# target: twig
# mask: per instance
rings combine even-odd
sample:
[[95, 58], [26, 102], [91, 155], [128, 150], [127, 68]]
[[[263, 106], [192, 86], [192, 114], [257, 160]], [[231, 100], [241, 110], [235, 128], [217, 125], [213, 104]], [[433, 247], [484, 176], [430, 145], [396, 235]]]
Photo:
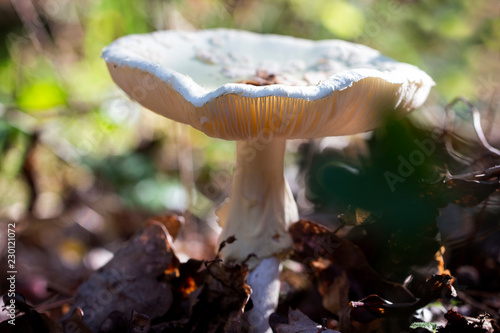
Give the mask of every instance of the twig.
[[448, 174], [451, 180], [452, 179], [474, 180], [480, 180], [484, 181], [489, 180], [493, 178], [500, 178], [500, 165], [496, 165], [496, 166], [491, 167], [481, 171], [476, 171], [468, 173], [461, 174], [455, 175]]
[[451, 140], [451, 133], [453, 133], [453, 121], [455, 117], [455, 114], [452, 107], [456, 102], [456, 100], [454, 100], [445, 107], [446, 113], [445, 133], [444, 138], [445, 147], [451, 157], [452, 157], [457, 161], [467, 165], [473, 164], [474, 162], [473, 160], [459, 153], [453, 148], [453, 144]]
[[35, 203], [39, 194], [38, 187], [36, 183], [36, 174], [34, 156], [34, 150], [38, 142], [39, 134], [36, 130], [31, 136], [31, 140], [29, 143], [24, 155], [22, 167], [22, 173], [28, 186], [29, 192], [29, 196], [28, 201], [27, 210], [31, 215], [34, 211]]
[[488, 107], [487, 118], [487, 122], [484, 130], [485, 134], [490, 134], [493, 127], [494, 122], [495, 118], [495, 111], [493, 107], [494, 100], [496, 96], [500, 93], [500, 88], [498, 88], [491, 96]]
[[333, 234], [337, 234], [338, 230], [339, 231], [346, 226], [346, 224], [342, 224], [336, 228], [333, 232]]
[[473, 105], [469, 101], [462, 97], [456, 98], [450, 103], [446, 106], [447, 111], [452, 111], [452, 107], [458, 102], [462, 102], [467, 105], [473, 116], [473, 124], [476, 134], [484, 147], [491, 152], [491, 153], [500, 157], [500, 150], [490, 145], [486, 138], [482, 128], [481, 121], [481, 116], [479, 110]]
[[43, 312], [58, 308], [66, 304], [71, 304], [75, 302], [74, 297], [70, 297], [68, 298], [48, 303], [44, 303], [39, 305], [35, 307], [35, 310], [39, 312]]

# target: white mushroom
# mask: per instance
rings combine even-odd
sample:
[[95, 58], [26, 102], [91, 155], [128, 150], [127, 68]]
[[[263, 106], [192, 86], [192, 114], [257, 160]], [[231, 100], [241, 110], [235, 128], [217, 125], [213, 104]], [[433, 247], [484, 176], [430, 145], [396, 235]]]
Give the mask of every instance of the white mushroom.
[[[248, 319], [258, 333], [268, 330], [267, 318], [277, 305], [278, 289], [279, 256], [287, 254], [292, 244], [287, 228], [299, 218], [297, 207], [283, 173], [285, 146], [287, 139], [348, 135], [372, 130], [380, 124], [385, 112], [407, 113], [422, 105], [434, 83], [428, 75], [414, 66], [396, 62], [367, 47], [337, 40], [313, 41], [274, 35], [265, 35], [233, 30], [217, 29], [194, 32], [166, 31], [120, 38], [105, 49], [103, 55], [113, 79], [124, 91], [148, 109], [173, 120], [190, 125], [212, 137], [236, 141], [237, 155], [230, 198], [218, 213], [223, 230], [220, 241], [235, 235], [236, 241], [224, 247], [221, 254], [224, 260], [248, 263], [251, 271], [247, 280], [253, 290], [252, 298], [255, 306]], [[268, 78], [280, 77], [279, 84], [260, 86], [236, 83], [240, 81], [251, 82], [253, 74], [263, 73], [276, 74]], [[326, 78], [313, 85], [308, 83], [313, 77]]]

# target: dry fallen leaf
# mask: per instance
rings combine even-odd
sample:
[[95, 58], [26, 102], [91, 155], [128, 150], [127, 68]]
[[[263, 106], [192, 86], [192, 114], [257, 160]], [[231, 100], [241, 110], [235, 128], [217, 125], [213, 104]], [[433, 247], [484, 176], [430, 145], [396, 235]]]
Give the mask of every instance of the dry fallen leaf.
[[299, 261], [311, 267], [316, 270], [322, 270], [333, 264], [337, 265], [345, 271], [349, 277], [349, 282], [362, 292], [363, 295], [377, 294], [394, 302], [409, 302], [414, 301], [413, 296], [402, 286], [382, 279], [378, 273], [371, 267], [362, 251], [359, 247], [348, 240], [338, 237], [331, 231], [313, 222], [305, 220], [301, 220], [291, 226], [289, 231], [293, 241], [293, 246], [295, 258]]
[[131, 317], [133, 310], [153, 319], [159, 317], [166, 313], [172, 304], [172, 291], [169, 283], [162, 278], [165, 272], [178, 265], [178, 260], [172, 250], [168, 240], [170, 236], [165, 226], [157, 222], [145, 223], [144, 228], [120, 249], [115, 254], [112, 260], [103, 267], [92, 274], [78, 289], [73, 307], [70, 311], [71, 314], [77, 306], [83, 310], [83, 321], [93, 331], [98, 331], [104, 324], [113, 326], [116, 321], [117, 314], [121, 313], [126, 317], [125, 323], [131, 325], [133, 318]]
[[241, 316], [251, 294], [251, 288], [245, 284], [245, 280], [247, 273], [247, 267], [238, 265], [226, 264], [219, 261], [215, 261], [206, 264], [206, 271], [205, 280], [203, 284], [197, 292], [197, 300], [193, 307], [189, 324], [190, 332], [218, 333], [219, 332], [241, 332]]
[[453, 310], [449, 310], [445, 317], [448, 322], [444, 328], [440, 328], [439, 331], [441, 333], [452, 333], [456, 332], [467, 333], [492, 333], [499, 332], [500, 328], [497, 323], [493, 320], [484, 316], [477, 318], [466, 317]]
[[185, 222], [183, 216], [177, 215], [161, 215], [150, 218], [145, 222], [147, 223], [159, 223], [163, 225], [167, 228], [168, 232], [172, 237], [174, 239], [176, 238], [180, 230]]

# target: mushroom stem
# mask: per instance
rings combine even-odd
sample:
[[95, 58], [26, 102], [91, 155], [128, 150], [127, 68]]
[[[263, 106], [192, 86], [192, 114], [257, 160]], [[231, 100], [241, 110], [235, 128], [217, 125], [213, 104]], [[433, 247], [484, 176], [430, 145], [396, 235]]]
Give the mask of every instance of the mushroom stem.
[[223, 230], [219, 240], [223, 241], [234, 235], [237, 240], [222, 249], [221, 253], [222, 259], [240, 262], [247, 262], [251, 271], [261, 259], [287, 252], [292, 245], [288, 230], [289, 226], [298, 219], [298, 209], [290, 189], [283, 175], [284, 158], [286, 139], [276, 138], [266, 140], [262, 139], [253, 141], [237, 141], [237, 154], [230, 199], [218, 212], [219, 220]]
[[252, 288], [252, 297], [253, 308], [244, 314], [244, 319], [246, 323], [250, 327], [249, 332], [256, 333], [264, 333], [271, 332], [269, 324], [269, 316], [275, 311], [278, 304], [280, 287], [279, 274], [281, 268], [279, 259], [273, 256], [262, 260], [255, 269], [249, 272], [246, 281]]
[[291, 224], [299, 219], [297, 206], [287, 182], [283, 174], [286, 139], [268, 139], [270, 140], [237, 141], [237, 155], [230, 199], [218, 212], [219, 220], [223, 230], [220, 238], [221, 242], [235, 235], [236, 241], [227, 244], [221, 251], [221, 255], [224, 260], [232, 260], [239, 263], [244, 262], [248, 264], [250, 271], [247, 277], [247, 282], [252, 288], [253, 309], [245, 315], [246, 321], [251, 328], [250, 332], [261, 333], [270, 332], [268, 321], [269, 315], [274, 312], [278, 302], [280, 283], [279, 285], [280, 256], [288, 252], [292, 244], [291, 238], [288, 233], [288, 229]]

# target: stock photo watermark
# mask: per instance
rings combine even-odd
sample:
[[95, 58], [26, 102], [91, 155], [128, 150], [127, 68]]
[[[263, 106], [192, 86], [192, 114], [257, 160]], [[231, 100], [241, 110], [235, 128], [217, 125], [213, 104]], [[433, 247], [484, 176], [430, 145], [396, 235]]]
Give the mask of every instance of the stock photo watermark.
[[8, 286], [7, 297], [3, 299], [8, 301], [8, 303], [4, 305], [8, 313], [9, 318], [8, 323], [11, 325], [15, 325], [16, 309], [16, 278], [17, 274], [16, 263], [16, 223], [8, 223], [7, 226], [7, 278]]
[[402, 183], [415, 172], [416, 168], [425, 163], [426, 159], [432, 155], [436, 149], [436, 145], [435, 141], [428, 138], [420, 140], [415, 138], [414, 143], [418, 148], [410, 152], [408, 156], [398, 155], [398, 162], [397, 173], [387, 171], [383, 174], [387, 184], [393, 193], [396, 189], [396, 184]]

